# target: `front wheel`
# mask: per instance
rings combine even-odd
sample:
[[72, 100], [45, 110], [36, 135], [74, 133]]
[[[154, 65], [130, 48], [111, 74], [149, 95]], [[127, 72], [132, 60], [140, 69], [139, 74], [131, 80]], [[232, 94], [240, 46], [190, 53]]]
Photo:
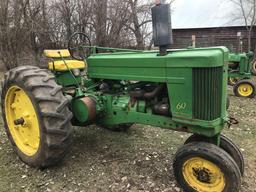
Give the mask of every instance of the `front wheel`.
[[243, 80], [242, 80], [235, 84], [234, 89], [233, 87], [234, 94], [238, 97], [254, 98], [256, 94], [256, 86], [254, 82], [250, 80], [245, 79]]
[[62, 92], [62, 87], [58, 86], [55, 81], [54, 76], [50, 75], [48, 71], [40, 69], [36, 67], [28, 66], [24, 66], [13, 69], [5, 74], [5, 78], [2, 93], [2, 108], [4, 123], [8, 137], [15, 151], [23, 162], [31, 166], [41, 168], [56, 164], [62, 159], [67, 152], [71, 144], [72, 139], [71, 134], [71, 124], [70, 122], [72, 115], [68, 108], [68, 100], [64, 96]]
[[[236, 144], [235, 144], [227, 137], [223, 135], [221, 135], [220, 138], [220, 148], [227, 152], [234, 160], [238, 166], [241, 174], [243, 177], [244, 173], [244, 159], [242, 153]], [[186, 140], [184, 144], [186, 144], [194, 142], [207, 142], [210, 140], [207, 137], [195, 134], [193, 134]]]
[[183, 188], [185, 192], [238, 192], [240, 187], [241, 181], [241, 175], [238, 167], [235, 162], [230, 155], [220, 148], [213, 144], [202, 142], [195, 142], [185, 145], [179, 149], [175, 156], [173, 163], [173, 168], [174, 174], [179, 185]]

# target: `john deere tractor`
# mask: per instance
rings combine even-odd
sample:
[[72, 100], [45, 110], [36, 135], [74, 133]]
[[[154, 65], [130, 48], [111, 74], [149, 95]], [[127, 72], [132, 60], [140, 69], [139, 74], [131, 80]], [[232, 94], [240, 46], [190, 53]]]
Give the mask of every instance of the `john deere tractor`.
[[34, 167], [46, 167], [57, 164], [66, 154], [72, 143], [72, 125], [85, 127], [92, 124], [113, 130], [127, 130], [133, 123], [150, 125], [176, 131], [192, 133], [192, 135], [177, 152], [173, 160], [173, 171], [179, 185], [187, 192], [197, 191], [202, 192], [234, 192], [239, 191], [242, 176], [244, 172], [244, 160], [239, 148], [229, 139], [221, 134], [224, 127], [231, 122], [226, 109], [227, 88], [229, 53], [227, 48], [221, 47], [174, 50], [167, 49], [172, 42], [170, 20], [170, 6], [165, 4], [159, 4], [152, 8], [154, 36], [155, 46], [160, 46], [160, 51], [143, 51], [122, 49], [106, 48], [91, 46], [89, 38], [84, 33], [76, 33], [71, 37], [68, 50], [45, 50], [45, 56], [49, 58], [48, 69], [42, 69], [31, 66], [24, 66], [12, 69], [5, 74], [2, 93], [2, 109], [4, 122], [7, 134], [15, 151], [23, 162]]
[[256, 75], [256, 62], [253, 62], [253, 53], [251, 52], [249, 53], [231, 53], [229, 56], [229, 73], [228, 84], [232, 86], [233, 86], [233, 91], [235, 95], [239, 97], [243, 97], [254, 98], [256, 94], [256, 85], [252, 78]]

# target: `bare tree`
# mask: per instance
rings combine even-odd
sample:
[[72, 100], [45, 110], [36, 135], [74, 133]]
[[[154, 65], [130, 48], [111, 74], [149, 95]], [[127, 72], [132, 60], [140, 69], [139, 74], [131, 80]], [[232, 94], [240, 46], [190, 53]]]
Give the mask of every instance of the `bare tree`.
[[20, 0], [15, 2], [10, 0], [3, 0], [0, 5], [1, 15], [0, 20], [1, 26], [0, 31], [1, 29], [0, 36], [1, 47], [0, 50], [1, 54], [0, 57], [1, 61], [5, 63], [7, 69], [9, 69], [18, 65], [18, 59], [20, 55], [21, 54], [19, 54], [25, 39], [23, 31], [24, 32], [25, 30], [23, 24], [23, 19], [22, 3], [24, 3]]
[[[128, 1], [130, 8], [130, 22], [128, 26], [129, 29], [131, 30], [135, 37], [138, 50], [139, 49], [145, 49], [145, 45], [149, 43], [149, 49], [152, 45], [152, 40], [151, 42], [152, 36], [152, 32], [151, 25], [152, 21], [151, 16], [151, 7], [157, 2], [154, 0], [147, 1], [139, 0], [128, 0]], [[166, 1], [164, 0], [159, 1], [162, 3], [168, 3], [170, 4], [174, 2], [174, 0], [170, 0]]]
[[107, 32], [107, 14], [108, 0], [94, 0], [93, 8], [94, 12], [95, 16], [94, 14], [93, 20], [96, 36], [96, 44], [100, 46], [106, 46], [106, 42]]
[[74, 26], [73, 25], [73, 20], [72, 20], [74, 16], [76, 8], [77, 8], [77, 0], [61, 0], [54, 5], [56, 6], [54, 6], [59, 13], [59, 18], [64, 25], [65, 26], [66, 34], [66, 40], [67, 42], [70, 37], [72, 35]]
[[154, 0], [147, 1], [141, 0], [51, 0], [0, 0], [0, 59], [8, 69], [24, 64], [31, 64], [23, 60], [31, 57], [34, 63], [38, 63], [43, 49], [50, 48], [66, 48], [68, 39], [73, 32], [80, 31], [89, 35], [93, 43], [100, 46], [124, 47], [144, 49], [146, 45], [150, 43], [152, 34], [151, 19], [151, 13], [150, 8], [154, 5]]
[[148, 26], [146, 25], [151, 22], [150, 11], [150, 7], [152, 6], [152, 2], [150, 3], [143, 3], [143, 1], [139, 0], [128, 0], [130, 10], [129, 8], [130, 19], [131, 17], [130, 22], [127, 26], [132, 32], [134, 35], [136, 39], [137, 47], [139, 49], [144, 49], [145, 47], [145, 37], [143, 33], [144, 32], [143, 29], [144, 26]]
[[44, 0], [3, 0], [0, 4], [0, 24], [0, 59], [5, 65], [7, 69], [15, 67], [20, 63], [28, 64], [27, 60], [33, 60], [35, 65], [37, 60], [37, 59], [40, 54], [40, 34], [46, 34], [44, 30], [46, 28], [43, 22], [44, 21], [43, 16], [44, 9], [42, 9]]
[[251, 43], [252, 45], [251, 40], [252, 32], [255, 26], [256, 22], [256, 0], [231, 0], [237, 7], [239, 11], [240, 14], [235, 16], [238, 17], [235, 19], [241, 19], [244, 21], [247, 32], [248, 46], [248, 52], [252, 50]]

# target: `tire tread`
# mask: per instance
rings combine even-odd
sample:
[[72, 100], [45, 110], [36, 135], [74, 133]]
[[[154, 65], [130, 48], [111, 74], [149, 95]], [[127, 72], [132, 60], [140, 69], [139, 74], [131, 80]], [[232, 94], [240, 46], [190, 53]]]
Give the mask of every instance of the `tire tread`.
[[[32, 166], [41, 168], [50, 166], [55, 164], [61, 160], [67, 153], [72, 143], [72, 132], [71, 125], [70, 121], [72, 117], [72, 113], [69, 111], [68, 106], [69, 103], [67, 98], [63, 95], [61, 86], [57, 85], [55, 79], [47, 70], [41, 69], [37, 67], [31, 66], [21, 66], [23, 67], [18, 67], [11, 70], [5, 74], [5, 79], [3, 83], [3, 89], [7, 90], [9, 86], [16, 83], [19, 84], [21, 81], [24, 86], [26, 91], [30, 93], [36, 102], [34, 104], [37, 108], [39, 112], [41, 120], [40, 123], [40, 127], [44, 127], [44, 150], [40, 152], [40, 158], [33, 161], [29, 161], [29, 158], [20, 157], [24, 162]], [[40, 106], [40, 102], [44, 102], [43, 105], [47, 107], [47, 111]], [[4, 109], [3, 102], [5, 96], [2, 92], [2, 109]], [[8, 130], [7, 124], [5, 123], [6, 130]], [[51, 123], [45, 123], [50, 121], [48, 120], [52, 120]], [[6, 134], [10, 137], [10, 133]]]

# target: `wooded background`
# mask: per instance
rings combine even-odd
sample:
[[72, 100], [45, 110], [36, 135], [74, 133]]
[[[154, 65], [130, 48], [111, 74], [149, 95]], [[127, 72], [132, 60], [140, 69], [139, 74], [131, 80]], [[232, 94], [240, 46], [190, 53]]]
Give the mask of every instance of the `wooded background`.
[[[151, 8], [154, 4], [156, 0], [0, 0], [0, 69], [10, 69], [19, 65], [37, 65], [42, 62], [40, 60], [44, 49], [54, 49], [67, 48], [68, 40], [73, 32], [84, 32], [90, 37], [93, 45], [101, 46], [127, 48], [150, 49], [152, 46]], [[248, 42], [248, 50], [252, 50], [251, 39], [254, 27], [256, 24], [256, 0], [227, 0], [232, 2], [236, 5], [237, 9], [234, 13], [234, 17], [229, 20], [239, 19], [244, 21]], [[166, 0], [165, 3], [171, 3], [175, 0]]]
[[91, 38], [93, 45], [113, 47], [120, 47], [144, 49], [149, 45], [152, 37], [151, 22], [151, 8], [155, 1], [133, 0], [43, 0], [0, 0], [0, 61], [5, 64], [5, 68], [9, 69], [22, 64], [29, 64], [32, 62], [39, 62], [43, 49], [48, 48], [66, 48], [69, 37], [75, 32], [84, 32]]

